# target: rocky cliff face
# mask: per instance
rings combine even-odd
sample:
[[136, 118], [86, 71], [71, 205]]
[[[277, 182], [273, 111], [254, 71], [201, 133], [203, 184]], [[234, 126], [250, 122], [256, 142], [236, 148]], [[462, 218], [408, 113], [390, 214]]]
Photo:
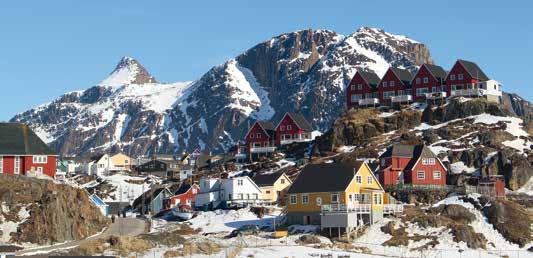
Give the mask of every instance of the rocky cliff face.
[[215, 152], [224, 151], [243, 137], [250, 123], [258, 119], [279, 119], [286, 111], [299, 111], [305, 115], [316, 129], [325, 130], [343, 110], [343, 96], [345, 87], [357, 69], [368, 70], [383, 74], [389, 65], [413, 69], [425, 62], [432, 63], [429, 51], [424, 45], [404, 36], [394, 35], [378, 29], [363, 27], [351, 35], [345, 36], [326, 30], [304, 30], [283, 34], [261, 43], [221, 65], [214, 67], [194, 83], [159, 84], [139, 62], [131, 58], [123, 58], [109, 76], [99, 84], [84, 91], [68, 93], [49, 103], [17, 115], [11, 120], [27, 123], [47, 142], [63, 155], [89, 155], [96, 152], [121, 150], [132, 155], [156, 153], [177, 153], [197, 149], [208, 149]]
[[3, 241], [14, 243], [31, 243], [44, 245], [82, 239], [102, 231], [107, 222], [98, 209], [90, 201], [86, 191], [65, 185], [59, 185], [47, 180], [24, 177], [0, 175], [0, 217], [2, 225], [14, 225], [8, 228], [13, 232], [0, 232]]

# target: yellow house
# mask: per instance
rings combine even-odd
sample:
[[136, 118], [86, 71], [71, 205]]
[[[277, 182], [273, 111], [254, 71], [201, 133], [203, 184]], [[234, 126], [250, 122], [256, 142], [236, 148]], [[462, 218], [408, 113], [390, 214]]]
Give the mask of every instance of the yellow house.
[[288, 191], [287, 210], [288, 224], [312, 224], [321, 225], [321, 228], [340, 228], [344, 229], [348, 232], [362, 224], [370, 224], [383, 218], [385, 203], [385, 192], [369, 166], [363, 162], [356, 162], [352, 163], [336, 163], [312, 164], [305, 167]]
[[279, 197], [283, 192], [285, 190], [292, 184], [292, 181], [287, 177], [285, 173], [274, 173], [276, 174], [271, 174], [255, 175], [252, 179], [257, 186], [261, 189], [262, 195], [261, 199], [266, 200], [273, 203], [277, 201]]
[[111, 170], [120, 171], [131, 171], [133, 159], [130, 157], [122, 153], [118, 153], [110, 157], [113, 165], [114, 163], [114, 168]]

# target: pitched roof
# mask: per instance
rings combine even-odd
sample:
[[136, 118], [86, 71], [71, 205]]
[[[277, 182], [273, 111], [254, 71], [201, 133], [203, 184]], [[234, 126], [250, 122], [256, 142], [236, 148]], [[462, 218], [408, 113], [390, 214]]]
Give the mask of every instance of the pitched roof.
[[428, 147], [422, 144], [421, 145], [417, 145], [413, 147], [413, 153], [412, 158], [407, 165], [406, 164], [405, 170], [411, 170], [415, 165], [420, 158], [433, 158], [438, 159], [437, 155], [432, 152]]
[[260, 187], [265, 186], [271, 186], [284, 174], [282, 173], [274, 173], [270, 174], [266, 174], [258, 175], [260, 174], [255, 175], [252, 179], [256, 185]]
[[424, 65], [437, 80], [443, 80], [445, 79], [447, 74], [445, 70], [440, 66], [431, 64], [424, 64]]
[[390, 67], [390, 68], [401, 81], [409, 85], [413, 78], [413, 76], [409, 70], [405, 69], [398, 68], [394, 67]]
[[379, 84], [380, 80], [379, 76], [375, 73], [373, 72], [361, 71], [357, 71], [361, 76], [370, 86], [375, 87]]
[[56, 155], [56, 153], [49, 148], [27, 125], [19, 123], [0, 123], [0, 155], [10, 154], [11, 155]]
[[174, 194], [177, 195], [183, 194], [187, 192], [192, 186], [193, 185], [186, 183], [182, 183], [184, 184], [181, 184], [179, 188], [176, 190]]
[[355, 162], [353, 163], [335, 163], [311, 164], [306, 166], [291, 186], [288, 193], [299, 193], [322, 192], [326, 192], [345, 191], [352, 179], [363, 163], [364, 162]]
[[274, 137], [275, 129], [275, 125], [270, 121], [257, 121], [257, 122], [265, 131], [270, 137]]
[[489, 80], [488, 76], [486, 75], [476, 63], [469, 61], [463, 60], [459, 60], [457, 61], [463, 65], [463, 66], [472, 77], [478, 79], [482, 81], [486, 81]]
[[413, 145], [395, 144], [387, 148], [386, 152], [381, 155], [380, 158], [391, 157], [406, 157], [410, 158], [413, 157], [414, 146]]
[[291, 112], [286, 113], [291, 117], [298, 127], [303, 130], [309, 132], [313, 131], [313, 127], [311, 125], [305, 118], [301, 113]]

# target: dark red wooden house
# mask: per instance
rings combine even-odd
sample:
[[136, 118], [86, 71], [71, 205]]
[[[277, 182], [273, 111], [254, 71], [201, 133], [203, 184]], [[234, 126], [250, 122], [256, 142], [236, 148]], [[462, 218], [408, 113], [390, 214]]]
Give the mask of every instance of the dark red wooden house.
[[380, 100], [381, 105], [390, 105], [393, 103], [407, 103], [412, 101], [412, 92], [411, 83], [413, 76], [408, 70], [392, 67], [390, 67], [380, 81], [378, 89]]
[[245, 142], [248, 152], [269, 152], [273, 151], [272, 147], [275, 147], [275, 126], [272, 122], [268, 121], [256, 121], [246, 134], [245, 138]]
[[379, 99], [378, 94], [378, 89], [377, 87], [380, 81], [379, 76], [373, 72], [357, 71], [346, 89], [346, 103], [347, 109], [360, 106], [358, 102], [363, 99], [361, 102], [361, 106], [380, 105], [374, 99]]
[[475, 88], [477, 83], [483, 81], [487, 81], [490, 79], [488, 77], [476, 63], [470, 61], [462, 60], [457, 60], [452, 68], [449, 72], [446, 78], [447, 92], [449, 97], [451, 95], [451, 91], [458, 90]]
[[425, 145], [409, 145], [395, 144], [387, 149], [385, 153], [380, 156], [380, 167], [376, 173], [382, 186], [389, 186], [399, 184], [399, 183], [417, 185], [446, 185], [446, 169], [438, 157]]
[[429, 64], [423, 64], [419, 69], [413, 78], [412, 82], [411, 82], [413, 90], [413, 101], [426, 101], [426, 93], [432, 93], [430, 97], [435, 98], [445, 98], [450, 95], [444, 94], [441, 93], [446, 91], [446, 86], [445, 82], [446, 76], [446, 71], [440, 66]]
[[309, 141], [312, 140], [312, 135], [313, 129], [309, 122], [305, 118], [302, 114], [298, 113], [291, 112], [287, 112], [278, 124], [275, 129], [276, 143], [278, 146], [295, 142]]
[[0, 123], [0, 174], [39, 175], [46, 175], [53, 178], [56, 173], [56, 165], [57, 156], [26, 124], [16, 123]]

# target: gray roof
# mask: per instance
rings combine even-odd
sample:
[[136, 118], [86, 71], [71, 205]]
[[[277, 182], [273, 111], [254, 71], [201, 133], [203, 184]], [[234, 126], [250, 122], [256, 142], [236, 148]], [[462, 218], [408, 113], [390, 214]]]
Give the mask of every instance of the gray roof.
[[274, 173], [270, 174], [266, 174], [258, 175], [260, 174], [255, 175], [252, 179], [256, 185], [261, 187], [264, 186], [271, 186], [284, 174], [282, 173]]
[[307, 165], [292, 184], [288, 192], [289, 193], [299, 193], [322, 192], [331, 192], [344, 191], [348, 186], [355, 175], [355, 173], [363, 163], [361, 162], [356, 162], [352, 163], [335, 163], [313, 164]]
[[379, 84], [380, 80], [379, 76], [375, 73], [373, 72], [361, 71], [357, 71], [361, 76], [371, 87], [375, 87]]
[[56, 153], [49, 148], [27, 125], [19, 123], [0, 123], [0, 155], [56, 155]]
[[473, 62], [464, 60], [459, 60], [457, 61], [463, 65], [463, 66], [472, 77], [482, 81], [486, 81], [490, 79], [489, 78], [477, 64]]
[[436, 155], [426, 146], [422, 144], [414, 146], [413, 150], [413, 154], [412, 158], [408, 164], [406, 165], [405, 170], [411, 170], [419, 159], [422, 158], [433, 158], [438, 159], [437, 155]]
[[424, 65], [437, 80], [439, 80], [444, 81], [446, 77], [447, 73], [446, 72], [441, 66], [430, 64], [424, 64]]
[[413, 78], [413, 76], [409, 70], [405, 69], [404, 69], [393, 67], [390, 68], [395, 74], [404, 84], [409, 85], [410, 85], [411, 82]]
[[395, 144], [394, 145], [387, 148], [386, 152], [382, 154], [380, 158], [391, 157], [413, 157], [414, 146], [413, 145]]
[[266, 132], [270, 137], [274, 137], [275, 131], [275, 125], [270, 121], [257, 121], [257, 122]]
[[286, 113], [289, 115], [298, 126], [301, 129], [308, 132], [312, 132], [313, 131], [313, 127], [311, 125], [305, 118], [301, 113], [290, 112]]

